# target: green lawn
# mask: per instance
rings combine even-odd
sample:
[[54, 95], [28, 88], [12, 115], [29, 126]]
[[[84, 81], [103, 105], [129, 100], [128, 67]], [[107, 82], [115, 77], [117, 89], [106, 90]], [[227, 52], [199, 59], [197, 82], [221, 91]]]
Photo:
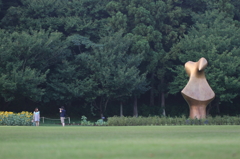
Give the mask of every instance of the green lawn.
[[158, 159], [162, 158], [173, 159], [186, 159], [190, 158], [195, 159], [221, 159], [240, 158], [240, 126], [150, 126], [128, 127], [93, 127], [71, 126], [62, 127], [60, 126], [42, 126], [38, 127], [8, 126], [0, 126], [0, 159], [55, 159], [59, 158], [64, 159], [117, 159], [137, 159], [154, 158]]

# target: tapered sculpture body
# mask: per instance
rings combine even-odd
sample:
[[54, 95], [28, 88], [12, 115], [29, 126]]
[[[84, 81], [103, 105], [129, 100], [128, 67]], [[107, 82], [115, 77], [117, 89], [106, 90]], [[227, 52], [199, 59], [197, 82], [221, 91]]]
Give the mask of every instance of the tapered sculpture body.
[[186, 71], [189, 76], [189, 80], [187, 84], [183, 90], [181, 92], [184, 98], [187, 102], [189, 106], [190, 110], [190, 118], [194, 119], [195, 118], [201, 119], [206, 117], [206, 108], [209, 103], [214, 99], [215, 95], [215, 94], [209, 85], [206, 79], [204, 71], [207, 65], [207, 60], [204, 58], [202, 58], [197, 62], [187, 61], [189, 62], [185, 63], [185, 67]]

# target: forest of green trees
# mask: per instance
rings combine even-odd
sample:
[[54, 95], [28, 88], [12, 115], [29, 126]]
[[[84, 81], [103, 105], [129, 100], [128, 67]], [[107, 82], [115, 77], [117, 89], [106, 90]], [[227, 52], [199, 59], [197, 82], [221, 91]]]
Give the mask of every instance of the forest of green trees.
[[189, 80], [184, 68], [185, 61], [197, 61], [204, 56], [208, 61], [208, 66], [205, 71], [208, 82], [216, 94], [214, 101], [207, 108], [207, 114], [212, 115], [240, 115], [240, 109], [240, 0], [234, 0], [0, 0], [0, 111], [33, 111], [37, 106], [43, 115], [50, 116], [57, 115], [59, 106], [65, 106], [69, 116], [103, 116], [108, 117], [116, 115], [133, 116], [140, 116], [158, 115], [175, 116], [188, 115], [189, 109], [180, 92]]

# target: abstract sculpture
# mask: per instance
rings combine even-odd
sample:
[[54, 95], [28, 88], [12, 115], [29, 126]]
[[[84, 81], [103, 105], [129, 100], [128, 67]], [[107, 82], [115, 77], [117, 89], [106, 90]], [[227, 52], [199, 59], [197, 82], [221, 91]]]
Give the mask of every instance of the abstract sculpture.
[[205, 118], [206, 116], [206, 108], [209, 103], [214, 99], [215, 95], [215, 94], [209, 85], [206, 79], [204, 71], [207, 65], [207, 60], [204, 58], [200, 58], [198, 62], [196, 62], [188, 61], [185, 65], [185, 69], [187, 73], [189, 76], [189, 80], [187, 84], [183, 90], [181, 92], [184, 98], [187, 102], [189, 106], [190, 110], [190, 118], [195, 119], [195, 118], [200, 119]]

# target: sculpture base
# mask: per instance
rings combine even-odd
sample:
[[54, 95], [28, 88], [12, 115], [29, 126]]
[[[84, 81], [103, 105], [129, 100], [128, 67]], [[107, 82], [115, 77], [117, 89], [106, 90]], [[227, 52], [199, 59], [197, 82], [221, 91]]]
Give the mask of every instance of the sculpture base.
[[188, 116], [192, 119], [197, 119], [195, 118], [199, 119], [203, 119], [206, 118], [206, 105], [191, 105], [190, 107], [189, 105], [190, 111], [190, 115]]
[[188, 116], [192, 119], [202, 119], [206, 118], [206, 108], [207, 106], [214, 98], [204, 101], [200, 101], [189, 97], [190, 96], [186, 96], [182, 91], [182, 94], [184, 98], [187, 102], [189, 106], [190, 110], [190, 115]]

